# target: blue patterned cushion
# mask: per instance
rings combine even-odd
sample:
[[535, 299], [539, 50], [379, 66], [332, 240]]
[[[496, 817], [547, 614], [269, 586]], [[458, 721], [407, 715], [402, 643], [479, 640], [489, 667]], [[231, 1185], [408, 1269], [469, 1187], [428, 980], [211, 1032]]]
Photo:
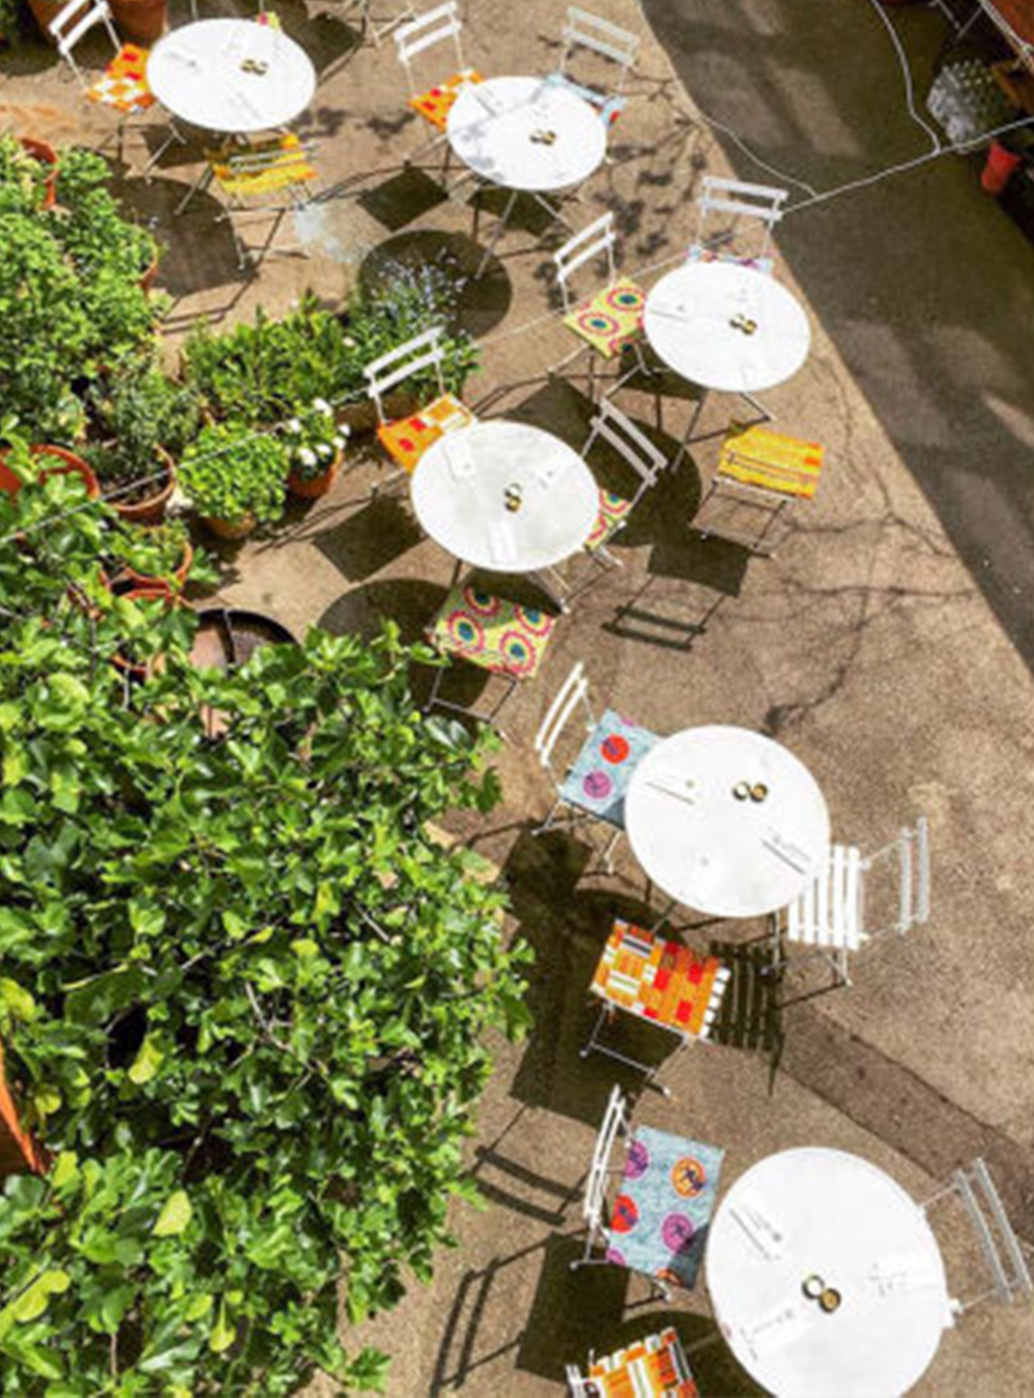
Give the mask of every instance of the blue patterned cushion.
[[657, 735], [608, 709], [589, 735], [564, 781], [561, 792], [563, 800], [619, 827], [624, 826], [624, 800], [632, 774], [639, 762], [659, 740]]
[[645, 1126], [637, 1130], [629, 1148], [619, 1195], [615, 1199], [605, 1258], [614, 1264], [652, 1276], [675, 1286], [693, 1287], [703, 1254], [708, 1223], [714, 1208], [724, 1151], [720, 1148]]
[[616, 122], [626, 107], [626, 98], [617, 95], [609, 96], [594, 89], [577, 83], [559, 70], [546, 75], [544, 81], [548, 84], [564, 87], [591, 105], [599, 114], [604, 125], [608, 127]]
[[731, 253], [717, 251], [694, 244], [687, 251], [687, 262], [720, 262], [747, 267], [766, 275], [772, 275], [774, 268], [774, 258], [767, 256], [741, 256]]

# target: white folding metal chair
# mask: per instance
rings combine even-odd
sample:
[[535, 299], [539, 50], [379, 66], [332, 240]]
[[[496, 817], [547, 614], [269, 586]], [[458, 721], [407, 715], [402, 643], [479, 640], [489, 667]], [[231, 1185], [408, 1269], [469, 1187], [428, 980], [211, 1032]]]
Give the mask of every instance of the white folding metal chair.
[[611, 1176], [623, 1174], [623, 1165], [611, 1165], [611, 1156], [619, 1141], [626, 1144], [632, 1139], [633, 1133], [630, 1115], [625, 1096], [617, 1085], [612, 1088], [597, 1136], [586, 1182], [582, 1206], [586, 1234], [583, 1255], [570, 1263], [572, 1270], [588, 1265], [600, 1265], [608, 1262], [605, 1256], [593, 1256], [594, 1249], [607, 1247], [608, 1197]]
[[[752, 267], [763, 273], [771, 273], [774, 264], [770, 252], [773, 229], [782, 218], [783, 206], [790, 193], [784, 189], [706, 175], [694, 202], [697, 214], [695, 235], [687, 255], [689, 261], [724, 260]], [[727, 216], [720, 231], [716, 233], [710, 230], [715, 215]]]
[[[928, 822], [920, 815], [913, 827], [903, 827], [894, 841], [865, 857], [856, 846], [832, 845], [824, 870], [789, 907], [773, 916], [773, 970], [787, 964], [783, 943], [797, 944], [827, 960], [834, 974], [830, 989], [851, 984], [849, 959], [868, 942], [891, 933], [903, 934], [927, 922], [930, 914], [930, 863]], [[896, 866], [896, 878], [891, 880], [891, 887], [878, 890], [893, 905], [870, 921], [868, 905], [875, 901], [872, 885], [873, 875], [889, 866]]]
[[[617, 120], [625, 106], [623, 90], [629, 74], [635, 66], [642, 37], [578, 7], [569, 6], [561, 36], [562, 48], [559, 68], [548, 76], [547, 81], [562, 84], [593, 106], [608, 127]], [[575, 54], [581, 49], [618, 67], [617, 79], [612, 92], [601, 89], [595, 82], [591, 84], [576, 80], [569, 71]]]
[[[597, 719], [590, 701], [589, 686], [583, 662], [577, 661], [558, 690], [532, 742], [540, 766], [549, 775], [555, 790], [554, 804], [543, 822], [533, 832], [536, 836], [554, 829], [563, 811], [573, 821], [583, 818], [610, 826], [611, 834], [599, 854], [608, 871], [613, 873], [613, 851], [624, 830], [624, 799], [635, 767], [658, 740], [657, 735], [608, 709]], [[574, 727], [584, 733], [575, 749], [568, 740]], [[556, 751], [562, 739], [568, 760], [561, 764]]]
[[[639, 370], [647, 372], [640, 346], [645, 295], [637, 283], [617, 274], [614, 251], [616, 240], [613, 211], [608, 211], [568, 239], [553, 255], [554, 269], [564, 308], [564, 323], [583, 343], [550, 370], [553, 375], [571, 364], [584, 353], [588, 353], [588, 379], [590, 396], [596, 399], [595, 365], [597, 357], [607, 361], [619, 360], [626, 346], [633, 348]], [[606, 282], [587, 300], [578, 302], [573, 298], [572, 284], [575, 274], [588, 264], [605, 262]], [[614, 392], [627, 376], [619, 375], [609, 390]]]
[[968, 1165], [955, 1169], [949, 1184], [924, 1202], [923, 1209], [928, 1214], [933, 1205], [953, 1195], [960, 1199], [991, 1274], [992, 1285], [964, 1299], [954, 1298], [951, 1303], [953, 1314], [960, 1315], [986, 1300], [993, 1299], [1006, 1304], [1031, 1300], [1034, 1295], [1034, 1280], [1021, 1246], [984, 1159], [977, 1157]]
[[[398, 58], [405, 70], [410, 94], [408, 105], [435, 129], [436, 135], [415, 150], [409, 160], [444, 141], [446, 145], [445, 165], [447, 170], [450, 152], [446, 132], [448, 113], [462, 86], [482, 81], [480, 75], [466, 65], [462, 43], [463, 24], [458, 0], [445, 0], [441, 4], [396, 27], [393, 33]], [[415, 78], [414, 63], [419, 58], [424, 69], [423, 55], [448, 44], [455, 54], [456, 70], [451, 76], [436, 74], [436, 83], [424, 90]]]
[[568, 1398], [600, 1398], [602, 1381], [606, 1383], [606, 1392], [619, 1392], [639, 1395], [658, 1394], [655, 1377], [659, 1369], [669, 1377], [674, 1387], [665, 1385], [664, 1394], [696, 1393], [692, 1372], [675, 1327], [667, 1326], [662, 1331], [645, 1336], [618, 1350], [598, 1358], [591, 1351], [588, 1360], [589, 1375], [583, 1375], [575, 1364], [565, 1365], [565, 1377], [568, 1388]]

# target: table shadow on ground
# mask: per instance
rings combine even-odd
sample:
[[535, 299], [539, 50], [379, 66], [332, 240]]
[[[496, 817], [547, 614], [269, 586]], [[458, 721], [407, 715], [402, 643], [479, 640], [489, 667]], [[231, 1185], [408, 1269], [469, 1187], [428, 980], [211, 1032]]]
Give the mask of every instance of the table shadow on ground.
[[363, 292], [377, 294], [390, 288], [400, 268], [415, 277], [426, 277], [428, 268], [433, 269], [431, 277], [441, 276], [451, 284], [455, 295], [455, 312], [450, 319], [449, 330], [464, 331], [476, 338], [487, 333], [504, 319], [512, 303], [513, 289], [508, 277], [486, 276], [476, 279], [474, 275], [480, 260], [480, 248], [464, 233], [426, 229], [402, 233], [379, 244], [368, 252], [359, 270], [359, 283]]

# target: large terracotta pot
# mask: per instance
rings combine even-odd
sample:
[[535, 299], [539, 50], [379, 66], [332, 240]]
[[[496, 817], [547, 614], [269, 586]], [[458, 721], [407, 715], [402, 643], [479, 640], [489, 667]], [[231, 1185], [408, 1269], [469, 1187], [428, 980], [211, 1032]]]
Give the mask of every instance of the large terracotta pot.
[[51, 44], [56, 45], [56, 41], [50, 31], [50, 25], [64, 6], [63, 0], [28, 0], [28, 5], [43, 38]]
[[[94, 499], [99, 498], [102, 492], [96, 476], [88, 464], [79, 457], [63, 448], [55, 445], [34, 445], [30, 449], [34, 457], [43, 455], [56, 458], [61, 464], [45, 468], [41, 473], [41, 480], [56, 475], [78, 474], [84, 481], [89, 498]], [[16, 475], [3, 464], [6, 453], [0, 452], [0, 490], [15, 496], [21, 490], [22, 483]]]
[[48, 143], [33, 137], [22, 136], [18, 138], [23, 150], [34, 159], [49, 170], [44, 183], [44, 197], [41, 207], [44, 211], [52, 208], [56, 201], [56, 188], [58, 168], [58, 157], [56, 151]]
[[175, 466], [170, 456], [163, 450], [159, 448], [160, 465], [167, 470], [167, 479], [163, 486], [155, 486], [154, 494], [134, 503], [122, 503], [117, 500], [111, 502], [121, 518], [132, 523], [144, 525], [157, 524], [163, 519], [166, 506], [175, 486]]
[[150, 46], [159, 40], [167, 28], [167, 0], [108, 0], [116, 29], [125, 40], [141, 45]]
[[[131, 584], [133, 589], [156, 589], [168, 591], [168, 586], [163, 578], [140, 573], [127, 564], [122, 569], [115, 581], [116, 585]], [[181, 588], [185, 585], [195, 554], [189, 541], [186, 545], [182, 560], [173, 575]]]

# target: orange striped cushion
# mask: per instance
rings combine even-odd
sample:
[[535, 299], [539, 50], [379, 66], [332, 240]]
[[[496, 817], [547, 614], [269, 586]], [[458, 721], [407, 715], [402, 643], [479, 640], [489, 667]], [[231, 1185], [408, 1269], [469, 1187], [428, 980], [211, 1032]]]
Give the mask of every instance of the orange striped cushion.
[[649, 1336], [620, 1351], [592, 1363], [588, 1374], [601, 1390], [603, 1398], [698, 1398], [698, 1390], [692, 1378], [674, 1327], [668, 1327], [658, 1335]]
[[718, 476], [791, 497], [809, 499], [815, 495], [824, 460], [824, 450], [821, 445], [777, 433], [761, 426], [736, 428], [727, 435], [723, 443], [717, 467]]
[[700, 1035], [722, 963], [715, 957], [702, 957], [678, 943], [666, 941], [626, 921], [616, 920], [595, 973], [591, 989], [598, 995], [625, 1010], [655, 1021], [692, 1036]]
[[475, 69], [468, 69], [449, 78], [421, 95], [409, 99], [409, 105], [439, 130], [445, 131], [449, 112], [457, 97], [459, 90], [463, 85], [483, 82], [482, 76]]

